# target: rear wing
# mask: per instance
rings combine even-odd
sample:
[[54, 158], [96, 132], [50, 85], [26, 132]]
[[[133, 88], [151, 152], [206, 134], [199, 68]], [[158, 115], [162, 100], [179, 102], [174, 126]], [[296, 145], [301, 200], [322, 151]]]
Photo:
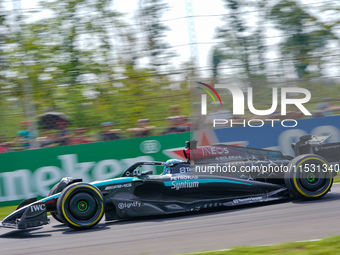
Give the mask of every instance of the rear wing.
[[243, 147], [231, 145], [219, 144], [214, 145], [197, 147], [195, 146], [191, 146], [184, 151], [184, 156], [190, 161], [192, 160], [196, 163], [223, 163], [239, 161], [254, 160], [281, 160], [286, 159], [284, 155], [279, 151], [270, 150], [262, 149], [247, 147]]

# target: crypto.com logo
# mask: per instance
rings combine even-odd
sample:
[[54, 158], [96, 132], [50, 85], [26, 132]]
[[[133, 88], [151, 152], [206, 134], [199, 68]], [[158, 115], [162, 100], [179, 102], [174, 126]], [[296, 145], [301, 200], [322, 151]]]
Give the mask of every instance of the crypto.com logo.
[[[302, 105], [308, 102], [311, 98], [311, 94], [309, 90], [303, 88], [295, 87], [286, 87], [281, 89], [281, 115], [285, 116], [287, 112], [287, 105], [295, 105], [303, 114], [307, 116], [311, 116], [311, 113]], [[220, 84], [215, 84], [215, 89], [225, 89], [229, 90], [232, 96], [233, 100], [233, 115], [244, 115], [245, 109], [244, 105], [245, 97], [243, 91], [238, 87], [232, 85]], [[264, 110], [259, 110], [254, 108], [253, 101], [253, 88], [248, 86], [247, 93], [247, 102], [249, 111], [255, 115], [263, 116], [272, 114], [276, 111], [278, 104], [278, 88], [272, 88], [272, 105], [270, 109]], [[201, 94], [201, 114], [206, 116], [207, 112], [207, 103], [206, 94]], [[304, 94], [305, 98], [288, 98], [287, 95], [289, 93], [299, 93]], [[198, 83], [206, 86], [212, 90], [216, 94], [220, 101], [222, 106], [222, 102], [219, 95], [216, 90], [212, 87], [208, 85], [203, 83]], [[210, 92], [204, 89], [200, 88], [211, 96], [216, 104], [216, 102]]]

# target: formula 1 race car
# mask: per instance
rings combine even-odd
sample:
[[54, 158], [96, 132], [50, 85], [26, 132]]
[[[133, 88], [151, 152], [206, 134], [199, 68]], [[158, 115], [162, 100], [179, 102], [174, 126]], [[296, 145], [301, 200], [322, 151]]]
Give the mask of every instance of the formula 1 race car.
[[[24, 229], [49, 224], [48, 211], [57, 220], [74, 229], [87, 229], [93, 227], [100, 222], [104, 214], [106, 220], [124, 219], [142, 216], [159, 215], [197, 211], [207, 208], [223, 207], [285, 199], [292, 197], [309, 200], [321, 198], [330, 191], [334, 177], [339, 169], [340, 149], [340, 143], [322, 144], [326, 138], [307, 135], [301, 137], [299, 142], [292, 145], [297, 157], [287, 156], [278, 151], [233, 146], [221, 144], [196, 148], [196, 141], [188, 142], [187, 147], [183, 152], [188, 161], [184, 162], [174, 159], [163, 162], [138, 162], [129, 167], [120, 178], [86, 183], [79, 179], [64, 178], [51, 189], [49, 196], [38, 201], [34, 199], [28, 199], [22, 202], [15, 211], [8, 216], [0, 223], [1, 227]], [[153, 171], [140, 171], [140, 168], [148, 165], [164, 167], [163, 173], [159, 175], [153, 175]]]

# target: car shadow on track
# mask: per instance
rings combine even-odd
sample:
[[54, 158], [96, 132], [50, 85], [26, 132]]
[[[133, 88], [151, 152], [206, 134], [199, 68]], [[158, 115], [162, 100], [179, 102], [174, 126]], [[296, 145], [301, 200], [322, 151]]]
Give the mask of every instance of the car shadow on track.
[[319, 199], [313, 200], [293, 200], [292, 203], [297, 204], [303, 204], [318, 203], [322, 203], [334, 201], [340, 200], [340, 193], [330, 193]]
[[52, 234], [58, 232], [62, 234], [71, 234], [91, 233], [99, 231], [102, 231], [110, 228], [104, 224], [100, 224], [95, 227], [91, 229], [85, 230], [74, 230], [65, 225], [60, 223], [59, 225], [55, 225], [51, 226], [51, 228], [45, 230], [43, 227], [33, 228], [32, 229], [18, 230], [16, 229], [6, 233], [2, 234], [0, 234], [0, 238], [16, 239], [20, 239], [41, 238], [52, 237]]
[[121, 220], [109, 221], [103, 221], [95, 227], [87, 230], [74, 230], [65, 225], [54, 220], [51, 221], [51, 225], [44, 227], [39, 227], [30, 229], [22, 230], [14, 230], [0, 235], [0, 238], [19, 239], [41, 238], [45, 238], [52, 237], [52, 233], [59, 233], [67, 235], [79, 235], [89, 233], [94, 233], [100, 231], [110, 230], [112, 225], [125, 225], [138, 223], [143, 222], [152, 222], [175, 221], [183, 219], [198, 218], [204, 216], [210, 216], [212, 217], [230, 212], [234, 212], [246, 210], [250, 208], [266, 206], [274, 204], [282, 203], [284, 201], [276, 201], [243, 205], [240, 205], [236, 207], [221, 208], [217, 208], [205, 209], [197, 212], [190, 212], [165, 215], [147, 216]]
[[50, 237], [51, 235], [44, 232], [40, 232], [34, 233], [34, 231], [40, 230], [44, 228], [42, 227], [38, 227], [40, 228], [35, 228], [23, 230], [14, 230], [0, 235], [0, 238], [19, 239], [33, 238], [37, 238]]
[[84, 230], [74, 230], [70, 228], [67, 228], [64, 232], [63, 230], [62, 234], [70, 235], [74, 235], [84, 233], [93, 233], [99, 231], [107, 230], [110, 229], [109, 227], [104, 224], [99, 224], [95, 227], [90, 229]]

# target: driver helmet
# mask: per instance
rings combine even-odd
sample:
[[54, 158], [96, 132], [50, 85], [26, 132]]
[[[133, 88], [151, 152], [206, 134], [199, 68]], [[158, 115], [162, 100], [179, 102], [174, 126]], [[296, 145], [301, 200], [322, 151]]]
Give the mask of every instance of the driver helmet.
[[[176, 159], [170, 159], [166, 161], [166, 164], [170, 164], [169, 163], [173, 164], [183, 162], [182, 160]], [[164, 168], [163, 175], [171, 173], [170, 172], [170, 166], [165, 166]]]

